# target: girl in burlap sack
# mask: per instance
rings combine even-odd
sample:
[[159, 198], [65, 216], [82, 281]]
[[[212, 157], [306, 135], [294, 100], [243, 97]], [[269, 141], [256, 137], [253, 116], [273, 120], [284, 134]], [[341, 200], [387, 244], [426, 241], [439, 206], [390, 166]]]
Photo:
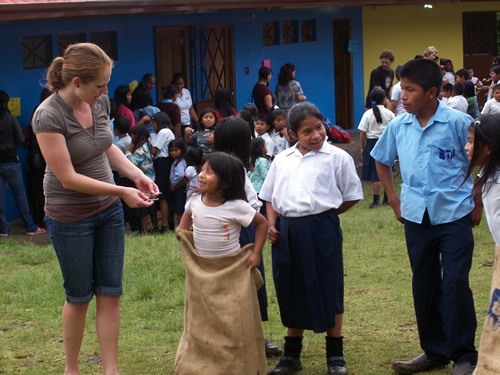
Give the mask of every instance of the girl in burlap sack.
[[474, 167], [479, 167], [480, 171], [475, 182], [475, 189], [482, 189], [482, 197], [486, 219], [490, 230], [495, 242], [495, 257], [493, 277], [491, 287], [490, 302], [480, 341], [479, 353], [477, 366], [474, 372], [475, 375], [496, 375], [500, 373], [500, 252], [500, 114], [493, 115], [482, 115], [469, 126], [468, 142], [465, 148], [470, 158], [469, 176]]
[[[222, 152], [215, 152], [206, 156], [206, 160], [198, 176], [199, 194], [194, 194], [186, 204], [184, 213], [176, 232], [181, 242], [183, 259], [186, 269], [186, 287], [184, 329], [176, 355], [175, 374], [180, 375], [208, 374], [213, 375], [239, 374], [244, 375], [264, 375], [266, 371], [264, 340], [255, 285], [262, 286], [262, 279], [256, 268], [259, 264], [268, 229], [267, 220], [248, 203], [245, 191], [245, 170], [240, 160], [233, 156]], [[255, 243], [241, 248], [239, 240], [241, 228], [251, 224], [256, 228]], [[186, 231], [193, 227], [192, 241], [186, 241]], [[260, 279], [259, 284], [254, 281]]]

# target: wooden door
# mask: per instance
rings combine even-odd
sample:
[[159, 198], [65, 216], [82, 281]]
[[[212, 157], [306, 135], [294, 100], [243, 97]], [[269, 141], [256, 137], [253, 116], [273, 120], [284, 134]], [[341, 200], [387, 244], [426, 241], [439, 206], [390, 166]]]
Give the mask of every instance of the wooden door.
[[348, 50], [349, 41], [351, 38], [351, 19], [336, 19], [333, 21], [334, 59], [335, 100], [335, 123], [342, 126], [345, 129], [353, 129], [353, 108], [352, 65], [352, 59], [351, 54]]
[[214, 108], [214, 96], [216, 89], [221, 87], [226, 88], [233, 94], [233, 103], [235, 103], [234, 60], [234, 38], [232, 26], [222, 25], [211, 25], [194, 29], [194, 81], [193, 94], [197, 111], [210, 107]]
[[156, 76], [157, 84], [156, 86], [158, 101], [163, 100], [161, 87], [169, 84], [174, 73], [180, 72], [184, 75], [186, 88], [190, 88], [189, 84], [190, 74], [188, 66], [188, 27], [177, 26], [175, 27], [155, 27], [155, 34], [156, 68]]

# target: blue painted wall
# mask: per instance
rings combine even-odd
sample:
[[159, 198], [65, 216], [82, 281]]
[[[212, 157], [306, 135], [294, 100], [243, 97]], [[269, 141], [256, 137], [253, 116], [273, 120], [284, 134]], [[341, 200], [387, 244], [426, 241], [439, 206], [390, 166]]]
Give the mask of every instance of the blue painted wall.
[[[363, 113], [364, 94], [362, 24], [362, 8], [326, 8], [324, 9], [268, 11], [252, 12], [229, 12], [152, 16], [126, 16], [77, 20], [59, 20], [22, 22], [9, 24], [0, 24], [0, 44], [4, 53], [4, 58], [0, 59], [0, 90], [5, 90], [11, 97], [21, 97], [21, 115], [18, 119], [23, 127], [27, 125], [32, 110], [38, 103], [39, 94], [44, 82], [46, 69], [23, 70], [21, 37], [27, 36], [52, 35], [54, 58], [59, 52], [57, 38], [59, 34], [70, 33], [86, 33], [88, 40], [91, 32], [102, 31], [116, 31], [118, 42], [118, 56], [108, 88], [111, 96], [116, 86], [140, 79], [143, 73], [150, 72], [155, 73], [154, 27], [159, 26], [185, 25], [196, 26], [215, 24], [234, 25], [235, 78], [237, 107], [242, 107], [248, 100], [253, 86], [257, 80], [257, 72], [264, 59], [270, 60], [274, 75], [271, 85], [273, 91], [275, 86], [279, 69], [284, 63], [291, 62], [297, 67], [297, 78], [309, 100], [315, 103], [325, 115], [331, 119], [335, 119], [334, 75], [333, 68], [333, 19], [338, 18], [350, 18], [352, 23], [352, 39], [357, 42], [357, 50], [352, 52], [354, 101], [354, 124], [357, 125]], [[268, 46], [262, 46], [262, 24], [266, 21], [302, 20], [316, 19], [317, 38], [315, 42]], [[17, 213], [10, 198], [9, 218], [17, 217]], [[248, 65], [250, 73], [245, 75], [245, 69]], [[21, 158], [25, 157], [21, 149]]]

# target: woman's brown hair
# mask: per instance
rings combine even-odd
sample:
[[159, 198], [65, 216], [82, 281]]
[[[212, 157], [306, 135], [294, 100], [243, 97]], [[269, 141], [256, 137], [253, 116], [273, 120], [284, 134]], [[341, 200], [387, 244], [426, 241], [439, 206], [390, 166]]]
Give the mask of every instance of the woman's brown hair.
[[47, 73], [47, 86], [49, 90], [54, 91], [65, 88], [74, 77], [79, 77], [83, 83], [87, 83], [96, 79], [99, 71], [103, 65], [113, 65], [112, 59], [97, 45], [90, 43], [79, 43], [68, 46], [65, 51], [63, 56], [56, 57], [52, 62]]

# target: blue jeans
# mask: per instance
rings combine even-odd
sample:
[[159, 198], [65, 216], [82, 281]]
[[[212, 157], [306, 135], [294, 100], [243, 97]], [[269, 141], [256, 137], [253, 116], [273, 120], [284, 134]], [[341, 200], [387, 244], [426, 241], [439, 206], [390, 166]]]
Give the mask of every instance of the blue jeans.
[[45, 217], [45, 222], [54, 248], [58, 258], [63, 277], [67, 303], [84, 304], [90, 302], [94, 295], [111, 296], [120, 296], [122, 292], [122, 279], [124, 263], [124, 222], [122, 205], [118, 198], [111, 206], [99, 213], [78, 222], [65, 223]]
[[0, 233], [6, 234], [10, 233], [10, 227], [6, 215], [5, 192], [5, 182], [7, 182], [13, 195], [20, 215], [24, 222], [26, 232], [34, 232], [38, 229], [34, 223], [30, 212], [22, 174], [20, 164], [16, 162], [10, 163], [0, 163]]

